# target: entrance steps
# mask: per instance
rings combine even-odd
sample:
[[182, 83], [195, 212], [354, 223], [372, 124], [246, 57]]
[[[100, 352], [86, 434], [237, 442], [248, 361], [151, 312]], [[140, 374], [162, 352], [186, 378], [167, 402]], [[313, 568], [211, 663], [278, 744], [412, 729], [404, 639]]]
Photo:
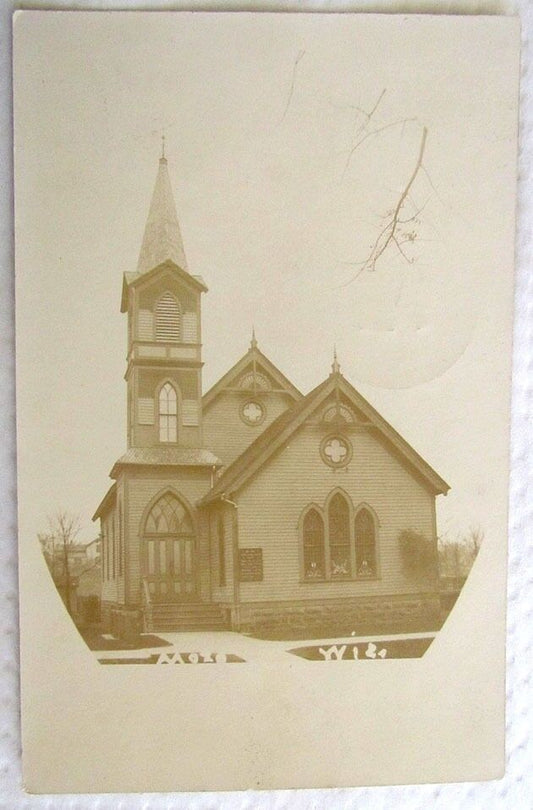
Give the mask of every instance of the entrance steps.
[[218, 605], [202, 603], [170, 603], [152, 603], [150, 611], [151, 615], [147, 616], [147, 632], [154, 632], [207, 631], [229, 629], [230, 624], [229, 617], [229, 610]]

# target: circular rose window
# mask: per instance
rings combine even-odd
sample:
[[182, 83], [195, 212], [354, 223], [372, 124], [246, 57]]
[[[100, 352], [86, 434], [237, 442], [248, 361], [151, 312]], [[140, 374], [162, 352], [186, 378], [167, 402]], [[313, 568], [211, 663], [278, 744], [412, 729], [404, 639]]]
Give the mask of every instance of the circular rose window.
[[241, 417], [248, 425], [257, 425], [261, 423], [265, 417], [265, 410], [262, 404], [256, 401], [248, 401], [241, 407]]
[[321, 444], [320, 450], [323, 460], [330, 466], [338, 468], [348, 464], [352, 455], [352, 448], [350, 443], [346, 438], [336, 435], [327, 437]]

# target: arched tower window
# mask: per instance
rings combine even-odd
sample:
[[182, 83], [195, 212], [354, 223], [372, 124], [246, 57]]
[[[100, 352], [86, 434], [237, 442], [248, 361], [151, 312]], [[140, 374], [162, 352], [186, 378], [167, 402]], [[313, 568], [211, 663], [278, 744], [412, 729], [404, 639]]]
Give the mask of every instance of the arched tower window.
[[167, 382], [161, 388], [159, 394], [159, 440], [166, 443], [177, 441], [177, 396], [176, 391], [172, 385]]
[[370, 511], [363, 507], [357, 514], [355, 521], [355, 543], [356, 571], [358, 576], [374, 576], [376, 573], [376, 545], [375, 526], [373, 517]]
[[331, 577], [335, 579], [351, 577], [350, 525], [349, 506], [344, 496], [337, 492], [330, 501], [328, 513]]
[[155, 311], [155, 335], [157, 341], [170, 341], [179, 342], [181, 335], [181, 314], [179, 302], [170, 292], [167, 292], [158, 300]]
[[306, 579], [323, 578], [325, 574], [324, 522], [321, 516], [317, 510], [313, 508], [306, 513], [303, 523], [303, 545], [304, 567], [304, 575]]

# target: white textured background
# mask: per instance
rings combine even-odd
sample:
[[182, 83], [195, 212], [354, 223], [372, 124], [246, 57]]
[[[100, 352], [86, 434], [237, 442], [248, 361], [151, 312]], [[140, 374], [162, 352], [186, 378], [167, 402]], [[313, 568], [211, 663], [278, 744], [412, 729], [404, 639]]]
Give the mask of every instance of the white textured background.
[[520, 165], [513, 401], [508, 635], [507, 767], [505, 779], [487, 783], [325, 791], [283, 791], [256, 793], [131, 795], [127, 796], [25, 796], [20, 787], [20, 769], [18, 699], [18, 641], [17, 618], [15, 487], [13, 247], [12, 231], [11, 84], [10, 51], [12, 0], [0, 3], [1, 165], [0, 267], [2, 282], [0, 305], [1, 372], [2, 378], [0, 409], [3, 439], [0, 449], [0, 509], [2, 532], [0, 547], [1, 659], [0, 807], [87, 808], [221, 808], [360, 808], [492, 808], [507, 807], [519, 810], [533, 807], [532, 750], [530, 728], [533, 724], [530, 707], [532, 596], [531, 538], [533, 534], [530, 499], [532, 430], [527, 408], [533, 400], [531, 379], [533, 368], [532, 330], [533, 301], [530, 265], [533, 258], [533, 139], [532, 134], [533, 98], [533, 6], [530, 0], [522, 0], [513, 7], [488, 0], [450, 3], [433, 0], [422, 2], [351, 2], [305, 1], [240, 3], [224, 1], [204, 3], [77, 2], [32, 2], [30, 7], [95, 9], [144, 8], [167, 10], [174, 8], [300, 10], [431, 11], [445, 13], [490, 13], [515, 8], [522, 18], [523, 32]]

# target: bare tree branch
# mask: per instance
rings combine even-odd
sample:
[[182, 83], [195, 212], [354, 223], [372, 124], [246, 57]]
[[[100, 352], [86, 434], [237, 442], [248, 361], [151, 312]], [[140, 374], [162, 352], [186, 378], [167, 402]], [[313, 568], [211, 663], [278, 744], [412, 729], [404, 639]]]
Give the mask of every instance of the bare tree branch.
[[301, 60], [305, 54], [305, 50], [300, 50], [295, 59], [293, 66], [291, 81], [289, 92], [283, 113], [279, 122], [281, 124], [284, 120], [286, 116], [288, 110], [293, 96], [296, 77], [296, 73], [298, 65]]
[[63, 559], [65, 598], [65, 604], [69, 613], [71, 613], [71, 577], [70, 570], [69, 549], [75, 544], [75, 540], [80, 530], [80, 521], [78, 516], [70, 514], [68, 512], [59, 510], [53, 517], [49, 518], [49, 523], [52, 535], [56, 539], [62, 551]]
[[408, 263], [412, 263], [412, 259], [409, 258], [402, 249], [401, 245], [412, 240], [404, 240], [404, 241], [400, 243], [396, 237], [393, 237], [393, 241], [399, 252], [402, 256]]
[[430, 175], [429, 174], [426, 168], [422, 163], [420, 168], [421, 168], [425, 175], [431, 187], [435, 193], [437, 197], [442, 204], [442, 199], [434, 185]]
[[379, 134], [384, 131], [401, 124], [404, 125], [409, 122], [415, 121], [417, 118], [406, 118], [397, 120], [376, 129], [369, 131], [354, 144], [348, 155], [342, 175], [343, 177], [348, 169], [353, 155], [358, 148], [369, 138]]
[[359, 130], [366, 128], [367, 125], [376, 111], [384, 96], [387, 90], [388, 89], [384, 88], [381, 93], [379, 97], [370, 112], [368, 112], [359, 106], [353, 105], [353, 108], [363, 114], [366, 118], [366, 123], [361, 126]]
[[[406, 261], [413, 263], [402, 249], [398, 236], [402, 235], [399, 231], [403, 222], [401, 217], [402, 209], [409, 198], [410, 192], [422, 165], [427, 136], [427, 128], [424, 126], [416, 164], [406, 184], [401, 193], [395, 206], [387, 216], [387, 220], [377, 237], [366, 260], [361, 263], [359, 271], [350, 280], [339, 286], [344, 287], [356, 280], [365, 269], [374, 271], [377, 263], [391, 244], [395, 245]], [[417, 234], [413, 231], [405, 241], [414, 241]]]

